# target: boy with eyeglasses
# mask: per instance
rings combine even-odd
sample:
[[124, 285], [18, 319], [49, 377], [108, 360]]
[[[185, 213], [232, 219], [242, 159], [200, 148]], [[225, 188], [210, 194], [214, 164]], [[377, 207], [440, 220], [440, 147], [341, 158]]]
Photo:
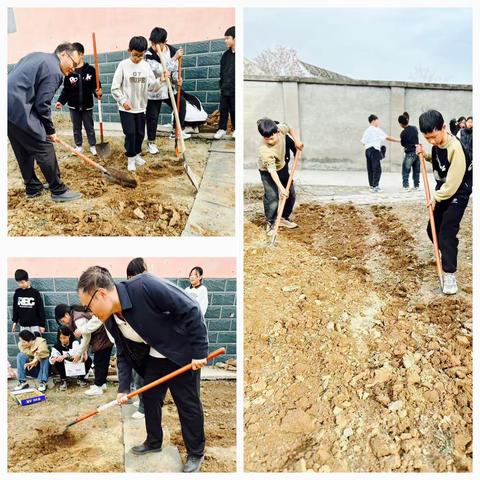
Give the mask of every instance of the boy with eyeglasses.
[[137, 166], [145, 165], [145, 161], [140, 155], [145, 134], [145, 115], [149, 92], [158, 91], [165, 80], [165, 74], [156, 79], [151, 69], [144, 60], [145, 53], [148, 45], [146, 39], [140, 35], [130, 39], [128, 51], [131, 57], [120, 62], [116, 70], [112, 81], [111, 92], [118, 104], [122, 128], [125, 135], [125, 148], [128, 161], [127, 167], [129, 171], [135, 171]]

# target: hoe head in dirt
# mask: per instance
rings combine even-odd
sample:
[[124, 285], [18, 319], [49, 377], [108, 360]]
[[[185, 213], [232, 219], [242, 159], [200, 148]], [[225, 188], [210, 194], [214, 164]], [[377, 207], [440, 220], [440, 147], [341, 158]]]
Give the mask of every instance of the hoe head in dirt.
[[63, 146], [79, 157], [83, 160], [89, 165], [95, 168], [101, 172], [109, 181], [113, 182], [125, 187], [132, 188], [137, 188], [137, 182], [135, 178], [128, 174], [114, 168], [109, 167], [105, 167], [99, 164], [88, 157], [82, 153], [75, 150], [75, 149], [59, 138], [57, 136], [56, 142]]

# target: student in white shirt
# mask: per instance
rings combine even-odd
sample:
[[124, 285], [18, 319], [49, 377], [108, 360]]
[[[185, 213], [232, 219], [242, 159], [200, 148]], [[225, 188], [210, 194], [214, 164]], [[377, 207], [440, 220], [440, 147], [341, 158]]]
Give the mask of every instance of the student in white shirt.
[[393, 137], [387, 135], [383, 130], [379, 128], [380, 121], [376, 115], [371, 114], [368, 118], [370, 125], [365, 131], [360, 142], [364, 145], [367, 165], [368, 181], [369, 181], [370, 191], [376, 193], [380, 192], [379, 183], [382, 171], [381, 168], [381, 161], [383, 158], [381, 150], [381, 147], [386, 140], [400, 143], [400, 139]]
[[192, 298], [196, 300], [199, 304], [203, 316], [205, 316], [208, 306], [208, 292], [207, 288], [203, 284], [203, 271], [202, 267], [197, 266], [192, 268], [189, 275], [190, 285], [189, 287], [185, 288], [185, 292]]

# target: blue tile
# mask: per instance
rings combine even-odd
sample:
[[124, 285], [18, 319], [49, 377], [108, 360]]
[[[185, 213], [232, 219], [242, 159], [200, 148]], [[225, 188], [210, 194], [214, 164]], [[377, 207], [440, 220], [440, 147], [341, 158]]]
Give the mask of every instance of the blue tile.
[[68, 304], [68, 295], [65, 293], [45, 293], [43, 294], [44, 304], [47, 306], [55, 306], [62, 303], [64, 304]]
[[41, 292], [48, 291], [54, 291], [54, 282], [53, 278], [35, 278], [31, 280], [31, 282], [32, 286]]
[[218, 53], [200, 54], [197, 58], [197, 64], [199, 67], [202, 66], [212, 66], [219, 65], [221, 58], [222, 54], [223, 53], [219, 52]]
[[220, 67], [218, 66], [211, 66], [209, 67], [208, 68], [208, 78], [213, 79], [217, 79], [217, 82], [220, 77]]
[[206, 312], [205, 317], [207, 319], [213, 318], [216, 319], [220, 318], [221, 314], [221, 307], [219, 306], [215, 306], [209, 305]]
[[187, 44], [184, 53], [187, 55], [204, 53], [208, 53], [210, 50], [210, 45], [208, 41], [203, 41], [205, 42], [199, 42], [191, 43]]
[[206, 278], [203, 283], [207, 289], [208, 289], [209, 293], [220, 292], [224, 292], [226, 283], [225, 279], [212, 279]]
[[232, 344], [236, 343], [236, 333], [234, 332], [219, 332], [218, 335], [218, 343], [232, 343]]
[[235, 294], [231, 293], [214, 293], [213, 296], [211, 304], [214, 305], [234, 305], [235, 303]]
[[75, 291], [77, 286], [78, 280], [74, 278], [55, 278], [54, 281], [54, 290], [57, 292], [64, 292]]
[[221, 317], [222, 318], [236, 318], [236, 306], [222, 306]]
[[14, 278], [9, 278], [7, 282], [7, 288], [9, 292], [14, 292], [18, 287], [18, 286]]
[[227, 48], [223, 39], [217, 39], [219, 40], [214, 40], [210, 41], [210, 52], [221, 52], [223, 53]]
[[197, 65], [197, 56], [195, 55], [184, 55], [182, 62], [182, 68], [196, 67]]
[[229, 332], [230, 330], [230, 325], [231, 321], [230, 320], [222, 319], [213, 319], [208, 321], [208, 331], [213, 333], [213, 332], [217, 331], [218, 332]]

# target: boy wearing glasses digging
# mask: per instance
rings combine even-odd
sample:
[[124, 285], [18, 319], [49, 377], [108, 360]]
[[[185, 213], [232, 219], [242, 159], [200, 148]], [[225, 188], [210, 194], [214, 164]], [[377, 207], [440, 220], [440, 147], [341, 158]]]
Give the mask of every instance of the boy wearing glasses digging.
[[144, 59], [147, 48], [147, 40], [141, 36], [137, 36], [130, 39], [128, 51], [131, 57], [120, 62], [116, 70], [112, 81], [111, 92], [118, 104], [122, 128], [125, 135], [125, 146], [128, 163], [127, 167], [129, 171], [135, 171], [137, 166], [145, 165], [145, 161], [140, 155], [145, 134], [145, 114], [149, 92], [158, 91], [165, 80], [165, 74], [156, 79], [152, 71]]

